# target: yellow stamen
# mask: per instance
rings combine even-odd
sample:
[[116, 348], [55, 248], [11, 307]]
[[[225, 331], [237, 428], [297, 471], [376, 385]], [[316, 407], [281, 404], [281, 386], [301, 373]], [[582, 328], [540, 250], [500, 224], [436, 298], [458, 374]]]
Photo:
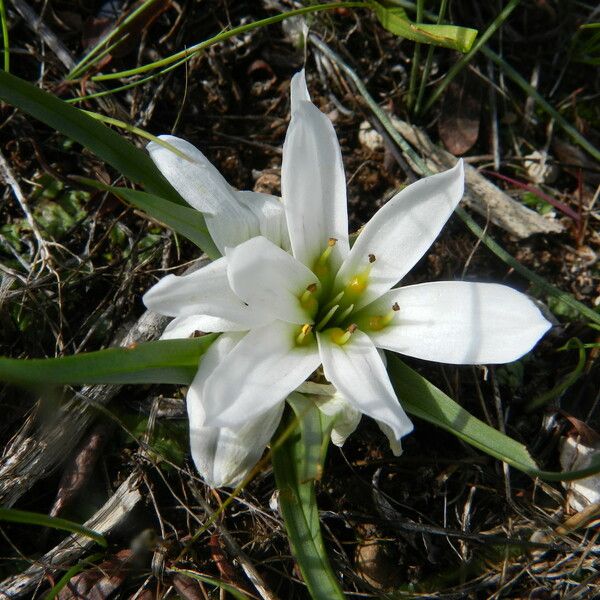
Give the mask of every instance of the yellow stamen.
[[301, 328], [300, 331], [296, 337], [296, 345], [301, 346], [307, 345], [309, 343], [314, 339], [314, 335], [312, 332], [312, 325], [308, 324], [304, 324]]
[[351, 278], [346, 286], [345, 291], [346, 300], [353, 302], [365, 291], [368, 286], [372, 262], [361, 272], [356, 274]]
[[316, 261], [312, 270], [320, 279], [324, 278], [330, 274], [330, 270], [328, 265], [328, 261], [331, 254], [337, 242], [337, 238], [329, 238], [327, 247]]
[[309, 313], [311, 317], [315, 316], [318, 310], [318, 302], [315, 296], [318, 287], [316, 283], [311, 283], [306, 289], [300, 297], [300, 303], [303, 308]]
[[335, 344], [342, 345], [346, 344], [350, 339], [352, 335], [357, 329], [357, 324], [351, 324], [345, 331], [340, 328], [332, 328], [330, 331], [330, 338]]
[[335, 246], [337, 242], [337, 238], [329, 238], [327, 247], [319, 258], [318, 261], [321, 265], [325, 265]]
[[394, 303], [391, 310], [384, 315], [378, 315], [369, 317], [367, 326], [369, 330], [375, 331], [379, 331], [391, 323], [395, 317], [396, 313], [401, 309], [398, 303]]

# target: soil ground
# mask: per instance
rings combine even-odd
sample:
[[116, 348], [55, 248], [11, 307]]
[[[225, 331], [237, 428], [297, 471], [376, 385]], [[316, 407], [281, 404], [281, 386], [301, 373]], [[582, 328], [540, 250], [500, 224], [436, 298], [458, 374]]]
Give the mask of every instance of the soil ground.
[[[417, 419], [400, 458], [394, 458], [382, 433], [366, 418], [342, 449], [331, 446], [317, 495], [329, 555], [349, 597], [383, 597], [580, 599], [600, 597], [596, 512], [574, 526], [556, 530], [575, 514], [563, 485], [535, 480], [479, 452], [448, 433]], [[40, 246], [10, 186], [5, 186], [0, 214], [0, 339], [3, 355], [30, 358], [72, 354], [107, 347], [144, 312], [140, 295], [162, 276], [197, 258], [197, 248], [110, 195], [83, 190], [70, 179], [75, 174], [117, 183], [119, 175], [76, 144], [6, 104], [0, 110], [0, 148], [24, 194], [49, 256], [43, 265], [38, 262]], [[186, 390], [168, 386], [126, 386], [86, 432], [78, 449], [19, 498], [16, 507], [47, 514], [56, 504], [62, 473], [74, 467], [82, 481], [55, 514], [84, 523], [132, 472], [140, 473], [143, 498], [104, 556], [75, 576], [89, 598], [216, 598], [213, 586], [169, 574], [161, 578], [157, 564], [186, 568], [257, 594], [222, 535], [224, 526], [278, 598], [308, 597], [291, 555], [281, 517], [273, 508], [274, 480], [268, 467], [246, 488], [217, 525], [198, 538], [191, 553], [178, 560], [179, 551], [199, 525], [189, 514], [203, 515], [200, 499], [216, 510], [228, 492], [211, 490], [193, 476], [182, 409]], [[423, 127], [435, 142], [456, 150], [510, 196], [564, 225], [564, 232], [517, 239], [477, 215], [476, 220], [520, 262], [596, 311], [600, 300], [598, 203], [600, 164], [578, 147], [527, 94], [479, 53], [431, 109], [415, 117], [406, 103], [414, 44], [387, 32], [367, 10], [340, 9], [311, 16], [310, 28], [351, 65], [384, 110]], [[459, 279], [502, 282], [534, 295], [545, 305], [556, 325], [535, 350], [516, 363], [497, 367], [454, 367], [409, 360], [409, 364], [479, 418], [524, 443], [545, 470], [560, 470], [559, 450], [566, 437], [600, 430], [598, 334], [580, 315], [543, 294], [485, 248], [454, 216], [430, 251], [411, 273], [406, 283]], [[289, 117], [289, 78], [305, 64], [305, 50], [294, 45], [290, 28], [278, 24], [249, 32], [212, 47], [180, 68], [132, 89], [79, 105], [127, 122], [154, 134], [172, 133], [199, 146], [234, 187], [278, 194], [282, 146]], [[597, 16], [586, 2], [523, 1], [488, 43], [592, 144], [600, 144], [599, 52], [577, 28]], [[54, 39], [77, 61], [99, 36], [135, 3], [38, 1], [7, 3], [12, 72], [67, 100], [102, 89], [85, 78], [75, 84], [64, 81], [67, 70], [47, 40]], [[361, 124], [373, 118], [367, 106], [344, 77], [309, 44], [305, 66], [313, 101], [334, 121], [345, 163], [351, 228], [358, 230], [394, 191], [415, 176], [405, 164], [398, 164], [388, 143], [367, 145], [359, 136]], [[159, 59], [243, 22], [250, 22], [292, 8], [291, 2], [173, 1], [132, 31], [128, 41], [106, 57], [98, 69], [107, 74]], [[60, 541], [58, 532], [5, 523], [0, 529], [0, 579], [19, 574]], [[40, 403], [36, 394], [5, 386], [1, 397], [0, 442], [6, 448], [18, 433], [41, 431], [59, 397]], [[484, 31], [504, 4], [464, 1], [451, 3], [451, 22]], [[436, 49], [425, 93], [426, 100], [459, 56], [450, 50]], [[524, 158], [534, 151], [547, 151], [554, 175], [536, 181]], [[19, 8], [25, 5], [40, 15], [51, 34], [35, 33]], [[517, 184], [525, 183], [569, 207], [575, 218]], [[42, 598], [61, 573], [44, 577], [29, 597]], [[171, 399], [172, 411], [151, 412], [159, 396]], [[563, 348], [573, 338], [586, 345], [577, 378], [578, 345]], [[528, 411], [529, 403], [551, 391], [543, 405]], [[508, 538], [540, 542], [541, 546], [507, 543]], [[137, 441], [150, 440], [150, 456]], [[64, 588], [61, 598], [78, 597]]]

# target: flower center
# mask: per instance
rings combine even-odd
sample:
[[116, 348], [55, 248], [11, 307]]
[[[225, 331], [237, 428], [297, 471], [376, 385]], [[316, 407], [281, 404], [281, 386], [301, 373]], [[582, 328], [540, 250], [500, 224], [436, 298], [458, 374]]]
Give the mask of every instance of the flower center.
[[371, 269], [377, 258], [374, 254], [369, 254], [367, 267], [353, 275], [343, 289], [334, 295], [332, 289], [336, 273], [331, 269], [330, 258], [337, 240], [330, 237], [327, 247], [315, 262], [312, 270], [319, 280], [319, 284], [311, 283], [299, 297], [300, 304], [314, 321], [314, 325], [304, 324], [297, 331], [295, 341], [296, 345], [305, 346], [315, 342], [315, 332], [326, 331], [334, 343], [343, 345], [350, 341], [353, 333], [359, 328], [366, 332], [379, 331], [391, 324], [400, 308], [396, 302], [386, 314], [376, 315], [359, 313], [358, 319], [354, 318], [355, 307], [358, 301], [368, 288]]

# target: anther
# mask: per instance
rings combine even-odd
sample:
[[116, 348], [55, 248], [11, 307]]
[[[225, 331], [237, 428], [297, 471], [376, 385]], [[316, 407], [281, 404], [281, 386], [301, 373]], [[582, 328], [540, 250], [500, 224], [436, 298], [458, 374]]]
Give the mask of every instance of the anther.
[[337, 242], [337, 238], [329, 238], [327, 247], [318, 259], [318, 263], [321, 265], [325, 265], [335, 246]]
[[374, 254], [370, 254], [368, 255], [369, 261], [369, 263], [374, 263], [376, 260], [376, 256]]

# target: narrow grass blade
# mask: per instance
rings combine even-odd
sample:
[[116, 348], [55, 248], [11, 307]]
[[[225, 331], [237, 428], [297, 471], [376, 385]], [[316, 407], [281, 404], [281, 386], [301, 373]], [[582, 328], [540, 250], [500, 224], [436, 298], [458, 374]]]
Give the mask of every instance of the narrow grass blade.
[[164, 224], [177, 233], [188, 239], [199, 247], [211, 258], [217, 259], [220, 255], [209, 233], [202, 213], [190, 207], [178, 204], [146, 192], [123, 187], [109, 186], [97, 181], [79, 177], [75, 179], [86, 185], [109, 192], [141, 210], [152, 218]]
[[141, 128], [120, 120], [97, 113], [92, 111], [82, 110], [82, 112], [94, 119], [108, 125], [112, 125], [118, 128], [153, 142], [164, 147], [179, 156], [179, 157], [191, 159], [183, 152], [167, 142]]
[[562, 381], [552, 389], [548, 390], [536, 397], [527, 405], [526, 410], [530, 412], [542, 406], [551, 400], [560, 396], [566, 392], [570, 387], [576, 383], [583, 374], [587, 363], [587, 354], [584, 344], [577, 338], [571, 338], [561, 350], [574, 349], [578, 349], [578, 361], [573, 371], [566, 375]]
[[193, 339], [177, 340], [166, 340], [143, 343], [128, 348], [113, 348], [70, 356], [44, 359], [22, 359], [0, 358], [0, 381], [24, 386], [78, 384], [111, 384], [158, 383], [189, 384], [197, 371], [200, 359], [217, 335], [212, 334]]
[[207, 583], [221, 589], [230, 594], [237, 600], [250, 600], [248, 596], [244, 594], [238, 589], [232, 585], [212, 577], [206, 576], [191, 570], [175, 568], [170, 568], [169, 572], [174, 573], [178, 573], [204, 583]]
[[577, 311], [579, 314], [593, 322], [600, 324], [600, 313], [578, 301], [570, 294], [549, 283], [547, 280], [523, 265], [503, 248], [481, 228], [467, 212], [459, 206], [455, 209], [455, 213], [461, 218], [469, 230], [477, 236], [489, 250], [518, 273], [530, 281], [537, 288], [537, 293], [542, 292], [557, 299], [563, 303]]
[[27, 82], [4, 71], [0, 71], [0, 99], [20, 109], [81, 144], [108, 163], [121, 174], [132, 181], [143, 185], [147, 191], [182, 205], [183, 200], [160, 173], [148, 155], [118, 134], [80, 110]]
[[65, 519], [49, 516], [44, 514], [9, 508], [0, 508], [0, 521], [42, 526], [67, 531], [85, 536], [92, 539], [102, 546], [106, 548], [108, 544], [104, 536], [77, 523]]
[[485, 46], [481, 51], [495, 63], [511, 79], [524, 91], [526, 95], [534, 100], [540, 107], [543, 110], [553, 118], [558, 124], [573, 140], [593, 157], [600, 162], [600, 150], [588, 141], [566, 118], [547, 102], [539, 92], [532, 86], [510, 65], [505, 60], [490, 49]]
[[[429, 47], [425, 65], [421, 79], [417, 99], [415, 105], [414, 111], [416, 115], [420, 114], [426, 84], [429, 80], [429, 76], [433, 61], [434, 46], [430, 45]], [[442, 23], [445, 18], [448, 0], [441, 0], [438, 16], [436, 22], [438, 25]]]
[[107, 48], [113, 49], [119, 45], [123, 40], [123, 38], [117, 39], [111, 44], [112, 41], [126, 31], [126, 29], [148, 9], [158, 0], [147, 0], [135, 8], [128, 16], [97, 43], [71, 71], [65, 78], [69, 80], [79, 77], [101, 58], [104, 54]]
[[90, 556], [69, 568], [47, 593], [44, 600], [54, 600], [69, 583], [73, 577], [86, 569], [94, 562], [104, 557], [104, 553], [98, 553]]
[[326, 10], [335, 10], [341, 8], [372, 8], [369, 2], [364, 1], [342, 1], [338, 2], [315, 4], [292, 10], [233, 28], [222, 32], [208, 39], [160, 60], [131, 69], [119, 72], [97, 75], [90, 78], [94, 81], [103, 81], [117, 79], [139, 75], [143, 73], [170, 65], [190, 56], [196, 55], [211, 46], [251, 30], [274, 24], [289, 18]]
[[1, 28], [3, 44], [3, 69], [7, 72], [9, 71], [10, 61], [10, 49], [8, 29], [8, 24], [6, 10], [4, 0], [0, 0], [0, 16]]
[[410, 414], [427, 421], [448, 431], [459, 438], [482, 451], [534, 477], [555, 481], [578, 479], [600, 472], [600, 457], [588, 468], [576, 471], [556, 472], [541, 470], [524, 445], [486, 424], [472, 415], [439, 389], [395, 356], [388, 354], [388, 372], [393, 385], [404, 407]]
[[[311, 401], [301, 400], [291, 402], [300, 424], [299, 428], [280, 445], [272, 448], [272, 462], [279, 494], [279, 503], [293, 554], [297, 561], [310, 594], [313, 600], [343, 600], [344, 595], [329, 563], [320, 530], [320, 525], [315, 492], [315, 477], [320, 473], [322, 462], [322, 444], [328, 428], [319, 411]], [[289, 424], [289, 418], [287, 424], [284, 420], [283, 427]]]
[[451, 67], [424, 106], [423, 112], [427, 112], [429, 109], [437, 100], [446, 88], [456, 76], [465, 66], [469, 64], [475, 55], [506, 20], [521, 0], [510, 0], [485, 31], [477, 40], [473, 47]]

